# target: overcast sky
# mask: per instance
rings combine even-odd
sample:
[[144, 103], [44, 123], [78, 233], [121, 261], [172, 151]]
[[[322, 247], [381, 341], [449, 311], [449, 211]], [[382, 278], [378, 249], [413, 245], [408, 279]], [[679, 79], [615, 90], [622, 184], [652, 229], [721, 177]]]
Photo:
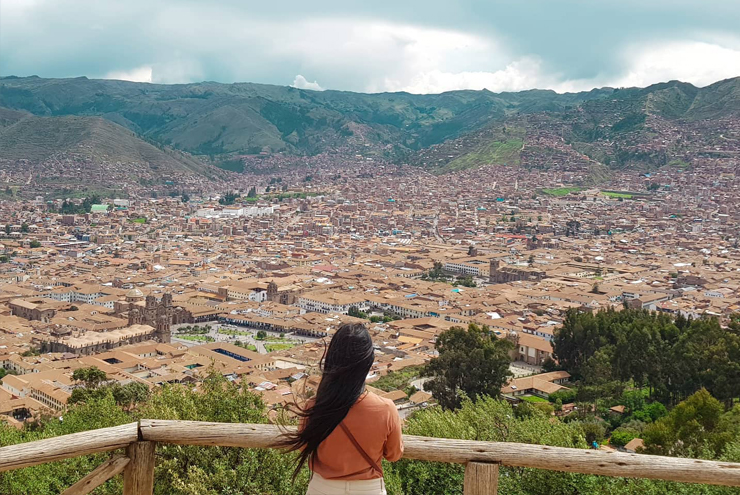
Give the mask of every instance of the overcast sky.
[[643, 86], [676, 78], [702, 86], [740, 74], [740, 0], [378, 0], [357, 2], [349, 0], [0, 0], [0, 75], [113, 78], [160, 83], [180, 83], [202, 81], [271, 83], [313, 89], [334, 89], [369, 92], [390, 91], [433, 93], [456, 89], [487, 89], [498, 92], [538, 88], [573, 91], [605, 86]]

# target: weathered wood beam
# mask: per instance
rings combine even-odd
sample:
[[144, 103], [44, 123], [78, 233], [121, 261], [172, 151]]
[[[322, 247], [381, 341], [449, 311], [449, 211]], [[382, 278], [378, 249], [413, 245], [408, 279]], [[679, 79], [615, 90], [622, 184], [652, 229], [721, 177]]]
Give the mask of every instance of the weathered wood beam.
[[499, 465], [494, 463], [488, 463], [470, 462], [466, 464], [464, 479], [464, 495], [497, 495], [498, 489]]
[[32, 466], [48, 462], [95, 453], [110, 451], [125, 447], [138, 439], [138, 423], [132, 423], [119, 426], [83, 432], [30, 442], [7, 446], [0, 448], [0, 472]]
[[154, 484], [155, 453], [156, 443], [148, 441], [139, 441], [128, 446], [126, 450], [126, 455], [131, 459], [124, 471], [124, 484], [123, 495], [152, 495]]
[[122, 472], [131, 459], [121, 455], [116, 455], [99, 466], [86, 476], [62, 493], [61, 495], [87, 495], [99, 486]]
[[[404, 458], [429, 461], [460, 463], [465, 464], [470, 462], [499, 463], [506, 466], [521, 467], [617, 477], [630, 477], [727, 486], [740, 486], [740, 463], [736, 463], [567, 448], [504, 442], [490, 442], [436, 438], [404, 435]], [[163, 443], [258, 448], [273, 447], [281, 432], [278, 426], [272, 425], [153, 420], [142, 420], [140, 430], [143, 439]]]

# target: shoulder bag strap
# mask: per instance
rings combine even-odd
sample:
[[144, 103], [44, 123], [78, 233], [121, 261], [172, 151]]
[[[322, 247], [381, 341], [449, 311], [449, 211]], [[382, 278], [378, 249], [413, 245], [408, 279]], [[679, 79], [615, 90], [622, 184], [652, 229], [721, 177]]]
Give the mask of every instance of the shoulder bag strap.
[[341, 422], [340, 426], [357, 450], [373, 469], [379, 473], [382, 473], [382, 469], [367, 453], [361, 446], [344, 423], [345, 422]]

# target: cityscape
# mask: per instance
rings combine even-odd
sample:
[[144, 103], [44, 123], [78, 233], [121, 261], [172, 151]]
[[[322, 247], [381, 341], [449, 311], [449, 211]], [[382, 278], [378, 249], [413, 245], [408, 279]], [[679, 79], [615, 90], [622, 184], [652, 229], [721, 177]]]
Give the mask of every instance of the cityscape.
[[[3, 203], [2, 303], [6, 306], [1, 320], [4, 368], [19, 375], [3, 379], [4, 412], [13, 422], [35, 417], [46, 408], [62, 412], [72, 392], [74, 369], [95, 365], [120, 383], [135, 381], [151, 385], [193, 382], [214, 361], [231, 379], [249, 383], [272, 407], [290, 403], [296, 382], [308, 380], [323, 351], [323, 343], [343, 322], [367, 322], [378, 349], [374, 377], [422, 365], [435, 356], [435, 338], [450, 327], [477, 324], [517, 343], [512, 365], [515, 375], [529, 376], [553, 357], [552, 337], [569, 308], [593, 312], [612, 307], [640, 308], [695, 319], [714, 317], [727, 324], [738, 309], [739, 267], [737, 228], [735, 158], [706, 159], [688, 168], [667, 167], [650, 173], [623, 171], [601, 186], [572, 186], [573, 172], [541, 172], [497, 164], [438, 176], [407, 166], [334, 159], [313, 170], [310, 182], [295, 171], [267, 177], [237, 192], [229, 205], [222, 204], [226, 193], [201, 197], [181, 195], [162, 198], [100, 198], [81, 214], [61, 214], [65, 201], [82, 208], [82, 200], [33, 200]], [[389, 392], [400, 407], [413, 409], [434, 399], [422, 390], [409, 396], [397, 389]], [[281, 184], [273, 194], [270, 184]]]

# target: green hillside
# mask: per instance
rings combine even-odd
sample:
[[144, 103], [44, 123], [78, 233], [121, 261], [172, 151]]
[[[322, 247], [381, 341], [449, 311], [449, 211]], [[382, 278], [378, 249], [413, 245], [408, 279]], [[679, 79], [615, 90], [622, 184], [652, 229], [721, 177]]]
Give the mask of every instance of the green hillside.
[[446, 165], [445, 170], [450, 171], [465, 169], [489, 164], [506, 165], [520, 165], [520, 153], [524, 145], [524, 141], [526, 133], [524, 129], [512, 128], [514, 129], [508, 129], [506, 133], [499, 133], [491, 139], [485, 141], [479, 146], [452, 161]]
[[[138, 138], [128, 129], [100, 117], [81, 117], [75, 116], [53, 117], [32, 117], [21, 118], [11, 125], [0, 128], [0, 157], [11, 160], [25, 159], [40, 162], [60, 153], [74, 154], [97, 162], [116, 162], [148, 164], [150, 168], [164, 172], [179, 171], [210, 175], [214, 174], [215, 168], [201, 163], [195, 159], [177, 151], [166, 152]], [[0, 120], [11, 111], [0, 112]]]
[[[586, 93], [560, 95], [551, 91], [532, 91], [496, 94], [486, 91], [457, 91], [434, 95], [415, 95], [403, 93], [364, 94], [335, 91], [314, 92], [287, 87], [243, 83], [235, 84], [202, 83], [179, 85], [161, 85], [81, 78], [71, 79], [27, 78], [0, 78], [0, 106], [29, 112], [41, 116], [79, 115], [100, 116], [117, 123], [146, 138], [196, 154], [214, 155], [237, 153], [254, 153], [264, 150], [312, 154], [334, 147], [346, 146], [354, 141], [358, 148], [365, 149], [365, 144], [385, 145], [391, 143], [402, 149], [414, 150], [429, 146], [480, 128], [491, 121], [519, 112], [559, 111], [573, 105], [610, 94], [611, 90], [598, 90]], [[352, 123], [369, 127], [361, 137], [353, 136]]]
[[729, 115], [738, 115], [740, 112], [740, 77], [718, 82], [700, 90], [687, 112], [691, 118], [697, 119], [712, 118], [720, 118]]
[[[42, 159], [61, 150], [86, 149], [81, 143], [92, 143], [89, 153], [118, 161], [137, 160], [212, 174], [213, 167], [205, 167], [189, 155], [205, 157], [205, 162], [226, 164], [227, 169], [240, 171], [239, 155], [278, 152], [296, 155], [312, 155], [324, 152], [377, 157], [424, 166], [439, 173], [492, 164], [503, 164], [545, 169], [567, 162], [604, 177], [609, 168], [637, 167], [651, 169], [676, 160], [690, 161], [692, 151], [716, 146], [696, 124], [726, 118], [740, 118], [740, 77], [701, 88], [674, 80], [644, 88], [596, 89], [588, 92], [563, 94], [542, 90], [495, 94], [489, 91], [457, 91], [428, 95], [401, 93], [364, 94], [338, 91], [317, 92], [287, 87], [247, 83], [225, 84], [209, 82], [175, 85], [152, 84], [82, 78], [56, 79], [0, 77], [0, 129], [4, 129], [0, 157]], [[685, 127], [690, 140], [677, 141], [661, 150], [650, 145], [662, 132], [674, 126]]]

